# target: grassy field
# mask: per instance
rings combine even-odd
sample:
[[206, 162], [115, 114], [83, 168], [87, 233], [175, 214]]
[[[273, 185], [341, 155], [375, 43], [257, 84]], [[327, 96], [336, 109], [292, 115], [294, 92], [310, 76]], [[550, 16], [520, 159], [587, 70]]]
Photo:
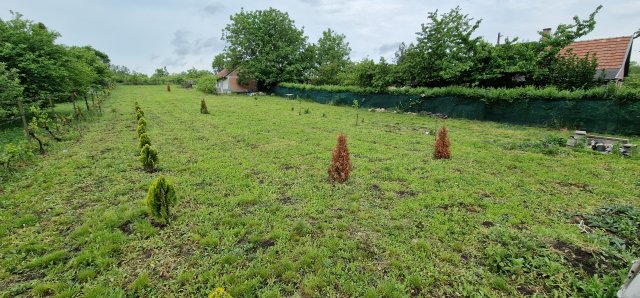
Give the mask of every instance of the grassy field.
[[[406, 114], [359, 112], [360, 124], [355, 126], [355, 109], [303, 102], [301, 116], [299, 102], [273, 97], [207, 96], [210, 115], [199, 114], [199, 102], [203, 95], [194, 90], [174, 89], [168, 94], [164, 86], [120, 87], [107, 99], [104, 115], [84, 125], [82, 137], [53, 144], [48, 154], [29, 165], [3, 173], [5, 182], [0, 187], [0, 297], [28, 296], [89, 297], [203, 297], [219, 286], [235, 297], [326, 296], [336, 297], [477, 296], [588, 296], [619, 288], [631, 260], [639, 257], [638, 235], [640, 215], [640, 160], [559, 147], [547, 144], [551, 137], [568, 137], [572, 132], [454, 119], [442, 120]], [[150, 183], [161, 174], [173, 181], [178, 195], [174, 221], [162, 228], [149, 218], [143, 202]], [[152, 143], [159, 151], [160, 171], [149, 175], [138, 164], [134, 101], [138, 101], [145, 113]], [[346, 134], [354, 168], [348, 183], [333, 185], [327, 181], [327, 170], [338, 133]], [[448, 126], [454, 158], [442, 161], [431, 158], [436, 124]], [[577, 225], [586, 222], [585, 233]]]

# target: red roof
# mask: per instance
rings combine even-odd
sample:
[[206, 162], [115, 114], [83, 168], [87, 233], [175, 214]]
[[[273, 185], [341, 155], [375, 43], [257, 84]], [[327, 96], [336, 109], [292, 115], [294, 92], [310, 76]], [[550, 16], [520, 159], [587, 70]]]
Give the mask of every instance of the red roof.
[[226, 68], [225, 68], [222, 70], [218, 73], [217, 72], [217, 76], [223, 78], [230, 74], [231, 72]]
[[619, 69], [623, 67], [626, 61], [632, 40], [632, 36], [623, 36], [619, 37], [598, 39], [574, 42], [563, 49], [561, 53], [570, 50], [579, 57], [595, 54], [598, 65], [597, 69]]

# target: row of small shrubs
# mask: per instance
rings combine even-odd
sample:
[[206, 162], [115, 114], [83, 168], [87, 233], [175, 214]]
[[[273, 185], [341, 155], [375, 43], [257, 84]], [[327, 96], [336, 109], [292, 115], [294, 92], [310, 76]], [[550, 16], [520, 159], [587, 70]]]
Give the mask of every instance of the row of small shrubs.
[[386, 94], [419, 96], [423, 98], [427, 98], [453, 96], [481, 100], [487, 102], [495, 102], [504, 101], [508, 102], [534, 100], [611, 100], [623, 102], [632, 101], [640, 101], [640, 89], [628, 87], [617, 87], [612, 84], [605, 86], [588, 89], [565, 90], [561, 90], [555, 87], [546, 87], [542, 88], [530, 86], [515, 88], [486, 88], [455, 86], [428, 88], [421, 87], [415, 88], [404, 87], [400, 88], [391, 87], [387, 89], [382, 90], [374, 88], [366, 88], [354, 86], [324, 85], [297, 84], [295, 83], [282, 83], [278, 85], [282, 87], [308, 91], [347, 92], [357, 94]]
[[[176, 204], [177, 199], [174, 186], [168, 179], [161, 175], [152, 183], [148, 191], [145, 201], [151, 215], [165, 225], [170, 223], [171, 215], [171, 207]], [[156, 149], [152, 147], [150, 138], [147, 132], [147, 123], [144, 117], [144, 112], [136, 101], [135, 106], [136, 117], [138, 122], [137, 130], [138, 136], [138, 147], [140, 150], [140, 156], [138, 157], [145, 171], [150, 172], [154, 172], [158, 163], [158, 154]], [[167, 91], [171, 92], [169, 85], [167, 85]]]
[[154, 172], [157, 165], [159, 161], [158, 154], [156, 149], [152, 147], [150, 138], [147, 133], [147, 123], [144, 117], [144, 112], [136, 101], [135, 106], [136, 111], [136, 115], [138, 122], [137, 130], [138, 136], [138, 145], [140, 152], [140, 154], [138, 158], [142, 165], [145, 171], [150, 172]]
[[[337, 136], [337, 142], [336, 146], [332, 152], [332, 160], [328, 170], [329, 181], [342, 183], [347, 181], [352, 170], [349, 151], [347, 144], [346, 136], [343, 133]], [[434, 146], [433, 157], [436, 159], [451, 159], [450, 144], [446, 127], [442, 127], [438, 132]]]

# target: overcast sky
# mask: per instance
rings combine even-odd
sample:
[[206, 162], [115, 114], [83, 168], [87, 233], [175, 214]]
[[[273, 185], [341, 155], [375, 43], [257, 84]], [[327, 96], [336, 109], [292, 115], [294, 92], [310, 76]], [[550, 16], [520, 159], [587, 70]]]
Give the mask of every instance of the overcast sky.
[[[62, 35], [58, 42], [70, 45], [91, 45], [109, 55], [114, 64], [127, 66], [131, 69], [149, 74], [159, 67], [166, 66], [170, 72], [177, 72], [191, 68], [209, 69], [212, 58], [224, 48], [224, 41], [220, 40], [222, 30], [229, 21], [229, 16], [239, 11], [243, 6], [245, 10], [265, 9], [271, 7], [287, 12], [299, 28], [303, 28], [310, 41], [315, 42], [321, 36], [321, 32], [329, 28], [346, 35], [352, 49], [352, 59], [357, 60], [367, 57], [377, 60], [381, 55], [390, 59], [400, 42], [415, 42], [415, 34], [426, 21], [427, 12], [438, 9], [443, 12], [459, 5], [464, 12], [477, 19], [483, 19], [476, 33], [491, 42], [495, 42], [498, 32], [509, 37], [518, 37], [522, 40], [534, 40], [538, 38], [537, 32], [545, 27], [555, 27], [560, 23], [570, 23], [574, 14], [584, 18], [601, 3], [604, 7], [597, 17], [596, 29], [583, 39], [588, 39], [630, 35], [640, 28], [640, 0], [634, 0], [469, 0], [457, 1], [409, 0], [303, 0], [247, 1], [243, 0], [223, 1], [184, 0], [180, 1], [158, 0], [93, 0], [2, 0], [0, 18], [5, 20], [11, 17], [9, 10], [20, 12], [28, 19], [41, 22]], [[633, 50], [633, 60], [638, 61], [640, 57], [640, 43]]]

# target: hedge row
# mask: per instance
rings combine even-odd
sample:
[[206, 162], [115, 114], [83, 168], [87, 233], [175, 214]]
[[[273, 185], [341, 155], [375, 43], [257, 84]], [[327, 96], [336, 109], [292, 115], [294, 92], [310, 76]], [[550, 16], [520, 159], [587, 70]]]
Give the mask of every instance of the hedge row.
[[300, 84], [292, 83], [282, 83], [278, 86], [308, 91], [347, 92], [358, 94], [386, 94], [420, 96], [424, 98], [429, 98], [453, 96], [479, 100], [487, 102], [493, 102], [504, 101], [508, 102], [534, 100], [610, 100], [622, 102], [636, 101], [640, 101], [640, 89], [625, 87], [617, 87], [611, 84], [607, 86], [589, 89], [585, 90], [581, 89], [571, 91], [567, 90], [560, 90], [554, 87], [537, 88], [533, 87], [508, 88], [478, 88], [455, 86], [432, 88], [407, 88], [409, 87], [397, 88], [391, 87], [386, 90], [379, 90], [372, 88], [365, 88], [353, 86], [321, 85]]

